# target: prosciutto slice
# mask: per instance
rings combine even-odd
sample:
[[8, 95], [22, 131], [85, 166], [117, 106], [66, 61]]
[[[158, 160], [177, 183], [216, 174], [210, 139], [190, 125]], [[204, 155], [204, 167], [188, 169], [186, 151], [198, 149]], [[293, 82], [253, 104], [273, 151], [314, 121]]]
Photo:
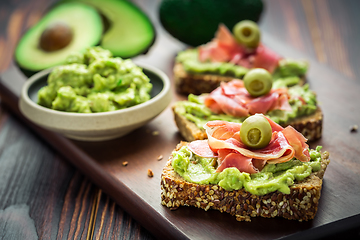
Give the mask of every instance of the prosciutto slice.
[[295, 152], [295, 157], [300, 160], [300, 161], [305, 162], [309, 161], [310, 157], [308, 149], [309, 146], [306, 143], [307, 139], [301, 134], [291, 126], [287, 126], [283, 131], [283, 133], [286, 138], [291, 146], [294, 148]]
[[189, 144], [189, 149], [195, 154], [204, 157], [218, 157], [218, 167], [216, 171], [220, 172], [229, 167], [235, 167], [242, 172], [255, 173], [260, 171], [266, 163], [272, 164], [285, 162], [291, 160], [294, 156], [301, 161], [306, 162], [310, 160], [308, 146], [306, 143], [307, 139], [290, 126], [283, 128], [268, 118], [267, 119], [272, 127], [272, 138], [267, 147], [255, 150], [247, 147], [242, 143], [240, 138], [241, 124], [222, 121], [211, 121], [206, 123], [204, 127], [208, 136], [208, 140], [201, 140], [195, 141]]
[[239, 44], [234, 37], [227, 27], [223, 24], [219, 24], [218, 30], [215, 34], [215, 38], [210, 42], [206, 44], [199, 47], [199, 60], [203, 62], [205, 61], [218, 62], [228, 62], [248, 68], [263, 68], [267, 70], [271, 73], [276, 69], [281, 58], [278, 54], [274, 52], [265, 46], [261, 44], [255, 49], [246, 49], [246, 47]]
[[277, 67], [279, 62], [280, 59], [281, 61], [281, 57], [271, 50], [263, 45], [259, 45], [256, 51], [255, 58], [254, 56], [253, 68], [263, 68], [267, 70], [272, 74]]
[[204, 100], [204, 104], [209, 108], [215, 113], [220, 114], [224, 113], [233, 116], [239, 117], [243, 117], [259, 113], [265, 114], [269, 111], [273, 110], [278, 109], [286, 111], [291, 111], [292, 109], [289, 103], [290, 96], [286, 88], [273, 89], [267, 94], [263, 96], [257, 97], [252, 97], [247, 91], [242, 81], [240, 80], [233, 80], [227, 83], [222, 82], [220, 86], [208, 95]]
[[188, 144], [188, 149], [194, 153], [195, 154], [202, 157], [209, 158], [213, 157], [217, 157], [216, 153], [213, 151], [212, 151], [207, 142], [207, 140], [197, 140]]
[[259, 170], [254, 167], [254, 166], [252, 162], [252, 158], [239, 154], [234, 151], [226, 149], [221, 149], [223, 150], [219, 150], [219, 162], [218, 160], [219, 165], [217, 169], [217, 173], [222, 171], [226, 168], [232, 167], [236, 167], [240, 171], [242, 172], [255, 173]]
[[236, 41], [232, 34], [224, 24], [220, 24], [218, 29], [213, 40], [207, 44], [199, 47], [199, 61], [207, 61], [209, 60], [215, 62], [227, 62], [234, 61], [235, 58], [240, 60], [245, 53], [245, 49], [240, 45]]

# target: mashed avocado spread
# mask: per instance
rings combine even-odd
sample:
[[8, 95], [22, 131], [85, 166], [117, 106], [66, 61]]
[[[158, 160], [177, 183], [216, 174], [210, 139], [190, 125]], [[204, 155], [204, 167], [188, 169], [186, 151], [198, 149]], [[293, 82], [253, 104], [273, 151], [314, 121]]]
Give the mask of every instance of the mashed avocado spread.
[[[269, 111], [266, 115], [270, 117], [273, 121], [279, 124], [285, 124], [290, 121], [298, 117], [309, 115], [315, 112], [317, 108], [317, 104], [316, 97], [315, 93], [310, 90], [308, 84], [303, 85], [305, 86], [300, 86], [298, 85], [288, 88], [288, 91], [291, 97], [289, 101], [292, 111], [275, 110]], [[214, 120], [220, 120], [232, 122], [241, 123], [245, 120], [246, 117], [235, 117], [230, 115], [222, 114], [216, 114], [206, 107], [203, 102], [203, 98], [192, 94], [188, 95], [188, 101], [181, 101], [177, 102], [175, 110], [178, 114], [183, 116], [190, 121], [195, 123], [198, 128], [202, 129], [206, 122]], [[299, 98], [300, 96], [306, 103], [305, 105]]]
[[300, 181], [306, 178], [313, 172], [319, 171], [321, 168], [321, 155], [320, 151], [322, 147], [318, 146], [315, 150], [310, 150], [310, 161], [305, 163], [300, 161], [295, 158], [287, 162], [275, 164], [266, 164], [262, 171], [258, 173], [252, 174], [241, 172], [235, 167], [226, 168], [221, 172], [216, 172], [217, 164], [216, 158], [206, 158], [200, 157], [194, 154], [184, 145], [180, 150], [173, 152], [172, 166], [177, 173], [183, 177], [186, 181], [199, 184], [216, 184], [229, 191], [243, 188], [247, 191], [255, 195], [262, 195], [276, 191], [279, 191], [285, 194], [290, 194], [290, 186], [294, 184], [294, 181]]
[[40, 89], [38, 93], [38, 104], [51, 109], [69, 112], [86, 113], [91, 113], [112, 111], [129, 107], [142, 103], [150, 99], [150, 93], [152, 86], [148, 77], [143, 73], [142, 69], [134, 64], [130, 59], [124, 60], [118, 57], [114, 58], [110, 51], [98, 47], [88, 48], [84, 54], [78, 53], [68, 57], [66, 65], [55, 67], [48, 77], [48, 85]]
[[[248, 68], [230, 63], [212, 62], [200, 62], [198, 56], [199, 54], [197, 49], [189, 49], [179, 53], [175, 61], [182, 63], [186, 72], [197, 74], [214, 74], [239, 78], [242, 78], [249, 70]], [[273, 74], [273, 78], [274, 82], [280, 82], [281, 85], [290, 86], [297, 85], [300, 81], [300, 77], [305, 75], [308, 69], [308, 62], [301, 60], [283, 59], [279, 61], [279, 65]]]

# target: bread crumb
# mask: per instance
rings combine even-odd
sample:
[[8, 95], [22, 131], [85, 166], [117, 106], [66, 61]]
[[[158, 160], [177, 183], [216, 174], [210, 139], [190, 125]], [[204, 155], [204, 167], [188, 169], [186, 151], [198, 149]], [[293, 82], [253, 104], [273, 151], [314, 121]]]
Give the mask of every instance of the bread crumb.
[[153, 130], [152, 135], [156, 136], [159, 135], [159, 131], [154, 131]]
[[158, 162], [159, 161], [163, 159], [163, 155], [159, 155], [157, 158]]
[[150, 169], [149, 168], [147, 173], [148, 177], [153, 177], [154, 175], [152, 170]]
[[350, 127], [350, 132], [357, 132], [358, 128], [358, 126], [356, 124]]
[[122, 162], [122, 164], [123, 166], [127, 166], [129, 164], [127, 163], [129, 162], [126, 161]]

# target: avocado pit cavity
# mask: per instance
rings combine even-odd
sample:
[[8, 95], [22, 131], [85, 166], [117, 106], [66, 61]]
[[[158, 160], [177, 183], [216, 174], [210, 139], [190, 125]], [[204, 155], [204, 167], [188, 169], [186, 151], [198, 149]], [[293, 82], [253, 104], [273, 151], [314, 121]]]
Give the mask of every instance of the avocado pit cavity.
[[50, 52], [59, 50], [64, 48], [69, 45], [73, 38], [73, 33], [72, 28], [66, 23], [61, 21], [57, 21], [49, 24], [47, 28], [43, 31], [40, 37], [39, 47], [43, 50], [47, 52]]

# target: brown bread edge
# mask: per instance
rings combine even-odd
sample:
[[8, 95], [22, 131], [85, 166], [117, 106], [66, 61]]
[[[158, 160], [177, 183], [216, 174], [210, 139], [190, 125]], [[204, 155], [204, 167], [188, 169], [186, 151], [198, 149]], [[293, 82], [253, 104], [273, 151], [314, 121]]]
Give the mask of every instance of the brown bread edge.
[[[171, 155], [163, 171], [161, 177], [161, 204], [173, 210], [181, 206], [192, 206], [206, 210], [213, 209], [218, 210], [221, 212], [226, 212], [236, 217], [237, 221], [251, 221], [251, 217], [263, 217], [267, 218], [282, 217], [290, 220], [307, 221], [313, 219], [316, 214], [321, 193], [322, 181], [327, 166], [330, 162], [329, 155], [327, 152], [322, 152], [321, 170], [313, 173], [303, 181], [297, 182], [292, 186], [290, 194], [284, 194], [278, 191], [260, 196], [254, 195], [242, 189], [238, 190], [228, 191], [217, 185], [201, 185], [185, 181], [180, 175], [175, 172], [171, 165], [172, 157]], [[187, 144], [187, 142], [182, 142], [176, 147], [175, 151]]]

